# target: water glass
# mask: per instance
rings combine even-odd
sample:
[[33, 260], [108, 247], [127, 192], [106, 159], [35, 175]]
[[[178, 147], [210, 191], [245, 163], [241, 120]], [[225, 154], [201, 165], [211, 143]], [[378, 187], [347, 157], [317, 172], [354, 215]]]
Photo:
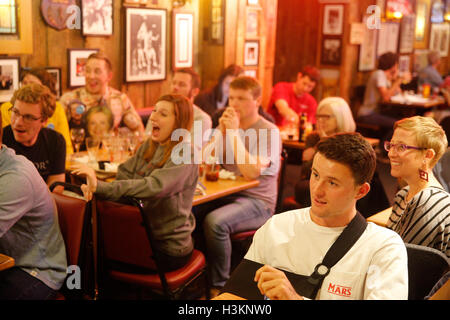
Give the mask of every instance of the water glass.
[[97, 162], [97, 158], [100, 144], [100, 140], [96, 139], [98, 138], [91, 137], [87, 137], [85, 143], [86, 141], [86, 148], [88, 152], [89, 157], [89, 161], [94, 163]]

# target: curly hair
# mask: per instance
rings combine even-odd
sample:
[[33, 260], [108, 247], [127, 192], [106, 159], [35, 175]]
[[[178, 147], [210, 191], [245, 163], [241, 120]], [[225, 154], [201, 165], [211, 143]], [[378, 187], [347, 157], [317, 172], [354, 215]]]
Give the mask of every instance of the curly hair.
[[31, 83], [33, 84], [26, 85], [15, 91], [13, 96], [11, 100], [11, 104], [14, 105], [16, 100], [32, 104], [39, 104], [41, 108], [41, 115], [44, 121], [51, 117], [55, 111], [56, 105], [56, 98], [54, 94], [50, 90], [47, 86], [42, 85], [35, 83]]

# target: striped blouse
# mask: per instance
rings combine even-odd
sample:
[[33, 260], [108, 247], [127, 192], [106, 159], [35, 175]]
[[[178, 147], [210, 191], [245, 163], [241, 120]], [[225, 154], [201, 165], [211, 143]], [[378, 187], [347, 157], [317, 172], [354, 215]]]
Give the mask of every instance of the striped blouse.
[[408, 202], [406, 202], [409, 186], [406, 186], [397, 193], [395, 197], [391, 215], [389, 219], [387, 227], [395, 231], [402, 237], [405, 242], [434, 248], [444, 253], [448, 257], [450, 257], [450, 248], [449, 244], [450, 236], [450, 194], [438, 187], [428, 187], [418, 193]]

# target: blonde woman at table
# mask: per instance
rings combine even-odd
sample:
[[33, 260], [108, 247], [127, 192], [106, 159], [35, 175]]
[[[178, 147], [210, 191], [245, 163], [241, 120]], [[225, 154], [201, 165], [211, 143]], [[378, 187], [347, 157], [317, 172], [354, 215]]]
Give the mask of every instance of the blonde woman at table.
[[435, 248], [450, 257], [450, 249], [449, 245], [450, 235], [450, 194], [446, 192], [434, 175], [432, 169], [447, 149], [448, 145], [447, 138], [443, 130], [432, 118], [416, 116], [397, 121], [394, 126], [394, 133], [390, 142], [385, 142], [385, 148], [388, 153], [391, 165], [391, 175], [396, 178], [400, 178], [406, 182], [407, 186], [400, 190], [395, 196], [392, 211], [387, 227], [397, 232], [405, 242]]
[[[156, 241], [156, 251], [166, 271], [174, 270], [186, 264], [192, 254], [193, 244], [191, 234], [195, 226], [195, 220], [191, 211], [193, 198], [198, 178], [198, 165], [192, 164], [175, 164], [171, 156], [172, 150], [179, 144], [187, 143], [189, 142], [171, 140], [171, 136], [174, 130], [180, 128], [190, 132], [193, 120], [193, 113], [192, 104], [184, 96], [172, 94], [159, 98], [149, 119], [152, 123], [152, 130], [150, 138], [139, 148], [135, 155], [119, 166], [115, 181], [109, 183], [97, 180], [94, 169], [83, 165], [78, 165], [73, 173], [86, 176], [88, 185], [82, 185], [83, 193], [87, 199], [91, 199], [93, 193], [104, 198], [115, 201], [125, 196], [135, 197], [144, 201], [145, 211]], [[189, 162], [193, 163], [193, 151]], [[192, 151], [190, 144], [188, 149]]]
[[303, 207], [308, 207], [311, 203], [309, 189], [309, 180], [311, 172], [312, 161], [316, 152], [316, 145], [322, 137], [330, 136], [336, 133], [345, 132], [355, 132], [356, 126], [351, 110], [348, 104], [343, 98], [337, 97], [326, 97], [319, 103], [316, 114], [316, 130], [307, 136], [306, 141], [306, 147], [302, 155], [302, 162], [300, 178], [295, 187], [295, 201]]

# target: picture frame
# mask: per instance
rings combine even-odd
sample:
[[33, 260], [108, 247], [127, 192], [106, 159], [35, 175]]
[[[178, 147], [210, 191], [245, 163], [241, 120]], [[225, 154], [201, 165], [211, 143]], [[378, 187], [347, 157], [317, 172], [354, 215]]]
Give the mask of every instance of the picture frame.
[[55, 89], [57, 98], [60, 98], [61, 96], [62, 81], [61, 80], [61, 68], [59, 67], [45, 67], [46, 71], [55, 79]]
[[381, 27], [378, 31], [377, 50], [377, 57], [381, 56], [383, 53], [390, 52], [397, 53], [398, 47], [399, 32], [400, 28], [400, 24], [396, 22], [382, 22]]
[[248, 41], [245, 41], [244, 46], [244, 66], [258, 66], [259, 60], [259, 41], [257, 40], [252, 40]]
[[0, 102], [10, 101], [13, 95], [15, 90], [19, 89], [19, 83], [20, 57], [0, 57]]
[[257, 79], [258, 73], [258, 72], [257, 68], [250, 68], [252, 69], [248, 68], [250, 69], [245, 69], [244, 71], [244, 75], [247, 76]]
[[246, 12], [246, 38], [257, 38], [259, 34], [259, 12], [260, 10], [249, 7]]
[[166, 76], [166, 31], [167, 11], [164, 9], [140, 8], [125, 8], [125, 23], [126, 21], [125, 35], [126, 39], [125, 44], [125, 81], [128, 82], [165, 80]]
[[324, 5], [323, 28], [322, 33], [325, 35], [342, 35], [343, 31], [344, 11], [344, 5], [340, 4], [335, 4], [331, 5]]
[[326, 65], [341, 65], [342, 53], [341, 55], [342, 49], [342, 37], [323, 37], [322, 39], [321, 62], [321, 64]]
[[415, 15], [411, 15], [407, 16], [403, 16], [400, 27], [401, 34], [400, 36], [399, 49], [399, 53], [402, 54], [408, 53], [412, 53], [414, 49], [414, 41], [415, 23], [416, 19]]
[[437, 51], [440, 53], [440, 57], [447, 57], [449, 48], [450, 24], [446, 23], [441, 23], [437, 24], [432, 24], [430, 32], [429, 51]]
[[416, 17], [415, 30], [414, 49], [426, 49], [428, 45], [429, 27], [430, 8], [428, 0], [416, 0]]
[[194, 36], [193, 32], [194, 20], [194, 13], [185, 11], [173, 11], [173, 63], [172, 65], [174, 70], [180, 68], [188, 68], [193, 66], [193, 46]]
[[209, 39], [212, 44], [223, 45], [224, 43], [224, 39], [225, 5], [225, 0], [211, 0], [210, 22], [210, 26]]
[[[376, 67], [376, 51], [377, 37], [378, 29], [365, 29], [363, 40], [361, 44], [359, 49], [359, 53], [358, 70], [362, 72], [367, 71], [373, 71]], [[363, 21], [364, 25], [366, 24], [367, 17], [365, 17]]]
[[406, 54], [407, 55], [399, 55], [398, 64], [398, 71], [400, 76], [404, 76], [402, 75], [410, 71], [410, 65], [411, 59], [410, 55]]
[[100, 1], [96, 0], [81, 0], [82, 22], [82, 34], [85, 36], [109, 36], [113, 34], [113, 0], [104, 0]]
[[91, 54], [99, 52], [99, 49], [72, 49], [68, 49], [68, 87], [80, 87], [85, 85], [84, 69], [87, 59]]

